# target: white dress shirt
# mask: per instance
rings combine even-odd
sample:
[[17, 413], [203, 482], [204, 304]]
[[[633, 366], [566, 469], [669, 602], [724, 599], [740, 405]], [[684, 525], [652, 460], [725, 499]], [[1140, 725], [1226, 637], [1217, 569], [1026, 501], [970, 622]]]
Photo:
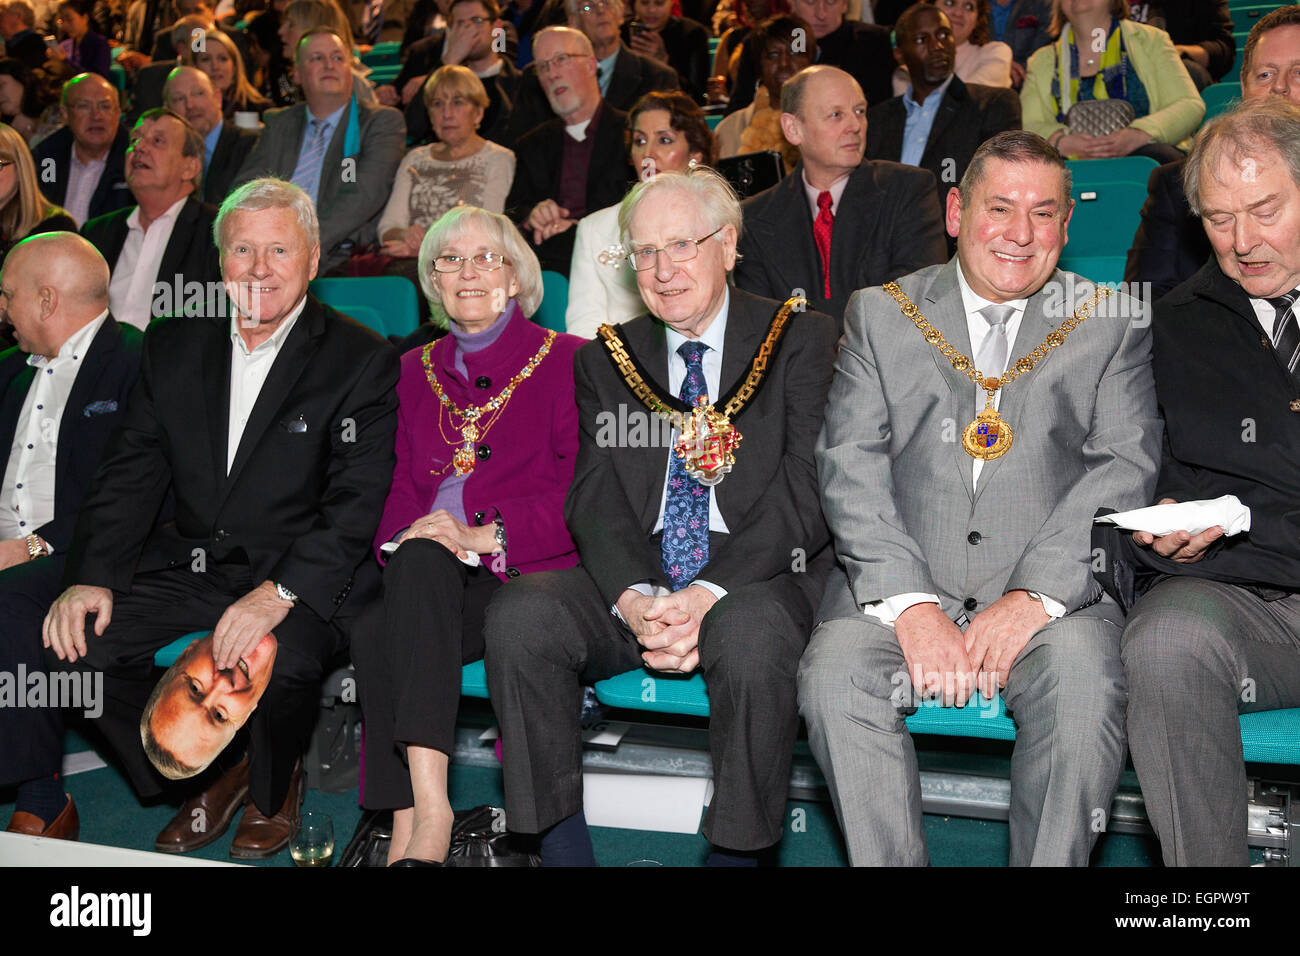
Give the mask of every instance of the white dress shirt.
[[[970, 357], [978, 355], [991, 327], [979, 310], [995, 303], [980, 296], [971, 289], [958, 262], [956, 266], [971, 348]], [[923, 603], [940, 603], [938, 595], [919, 593], [905, 593], [891, 596], [881, 601], [864, 605], [864, 612], [891, 626], [902, 613], [913, 605]], [[1008, 347], [1008, 365], [1020, 356], [1014, 351], [1017, 337], [1028, 299], [1018, 299], [1006, 302], [1014, 311], [1005, 324]], [[1028, 592], [1042, 603], [1046, 611], [1053, 619], [1064, 616], [1066, 608], [1050, 597], [1034, 592]], [[970, 416], [973, 421], [977, 412], [983, 409], [987, 394], [981, 387], [972, 384], [975, 404], [971, 405]], [[976, 488], [985, 461], [972, 458], [972, 487]], [[994, 408], [999, 408], [1002, 389], [994, 391]], [[978, 369], [981, 373], [998, 374], [1006, 370]], [[964, 428], [967, 422], [963, 421], [958, 425]]]
[[142, 330], [146, 329], [153, 317], [154, 285], [156, 280], [168, 281], [171, 277], [159, 277], [158, 272], [180, 210], [189, 196], [176, 202], [145, 229], [140, 225], [140, 207], [136, 206], [127, 218], [128, 233], [112, 273], [109, 291], [110, 310], [118, 321], [133, 325]]
[[1263, 330], [1271, 341], [1274, 335], [1274, 328], [1276, 320], [1276, 311], [1273, 305], [1266, 299], [1251, 297], [1250, 302]]
[[[58, 433], [65, 407], [87, 351], [107, 316], [106, 310], [67, 339], [53, 360], [36, 354], [28, 357], [27, 364], [37, 369], [18, 418], [0, 492], [0, 539], [24, 538], [54, 519], [54, 512]], [[47, 542], [51, 549], [65, 548], [69, 542]]]
[[[815, 188], [808, 183], [805, 170], [801, 175], [812, 218], [815, 223], [820, 211], [818, 204], [818, 198], [822, 190]], [[831, 216], [837, 215], [839, 202], [847, 185], [850, 174], [848, 172], [829, 187], [832, 201], [831, 206]]]
[[64, 205], [65, 209], [80, 228], [89, 217], [89, 206], [106, 166], [107, 154], [102, 158], [83, 163], [79, 158], [75, 143], [71, 150], [68, 179]]
[[231, 331], [232, 344], [231, 355], [230, 397], [227, 450], [227, 474], [229, 474], [246, 426], [261, 390], [283, 345], [305, 306], [305, 296], [269, 337], [250, 352], [238, 329], [239, 317], [232, 318]]

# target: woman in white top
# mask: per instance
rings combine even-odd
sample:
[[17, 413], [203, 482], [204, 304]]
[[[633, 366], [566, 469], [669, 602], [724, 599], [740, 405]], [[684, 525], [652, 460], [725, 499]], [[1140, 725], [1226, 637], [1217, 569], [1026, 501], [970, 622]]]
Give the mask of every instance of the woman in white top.
[[378, 233], [385, 254], [396, 258], [415, 259], [428, 228], [450, 209], [459, 205], [475, 206], [501, 214], [515, 173], [515, 153], [480, 136], [477, 131], [490, 99], [480, 79], [465, 66], [447, 65], [435, 71], [424, 92], [425, 105], [438, 141], [409, 151], [399, 165], [390, 199], [379, 222]]
[[[566, 313], [566, 332], [594, 339], [600, 325], [627, 321], [647, 312], [638, 291], [635, 275], [628, 262], [619, 238], [618, 217], [619, 203], [589, 214], [578, 222], [570, 274], [569, 298]], [[627, 118], [630, 132], [629, 159], [641, 179], [649, 179], [661, 171], [682, 172], [692, 166], [712, 163], [715, 156], [715, 143], [702, 109], [686, 94], [676, 91], [647, 93], [635, 103]]]
[[[1010, 46], [1002, 42], [989, 40], [990, 0], [927, 0], [946, 14], [952, 27], [956, 48], [954, 74], [964, 82], [1010, 89], [1012, 85], [1011, 73], [1013, 56]], [[900, 69], [894, 74], [893, 87], [895, 95], [903, 95], [911, 83], [905, 69]]]

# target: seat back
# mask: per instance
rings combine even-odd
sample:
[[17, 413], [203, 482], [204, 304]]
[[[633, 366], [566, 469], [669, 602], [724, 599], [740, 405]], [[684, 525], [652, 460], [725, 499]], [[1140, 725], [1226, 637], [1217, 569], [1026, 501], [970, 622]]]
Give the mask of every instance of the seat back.
[[384, 336], [405, 336], [415, 331], [420, 322], [419, 299], [414, 284], [402, 276], [378, 276], [374, 277], [341, 277], [321, 278], [311, 281], [310, 290], [318, 299]]
[[542, 272], [544, 294], [542, 303], [532, 318], [535, 323], [547, 329], [561, 332], [565, 332], [565, 319], [569, 290], [569, 280], [560, 273], [548, 270]]

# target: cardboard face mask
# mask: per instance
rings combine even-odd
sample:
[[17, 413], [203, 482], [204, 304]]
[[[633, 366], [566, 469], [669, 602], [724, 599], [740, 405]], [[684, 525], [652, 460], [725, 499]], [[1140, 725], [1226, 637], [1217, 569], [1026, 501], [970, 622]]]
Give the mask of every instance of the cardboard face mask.
[[166, 672], [153, 691], [140, 721], [141, 739], [150, 761], [163, 776], [173, 780], [189, 778], [203, 771], [222, 752], [256, 708], [270, 680], [278, 647], [275, 637], [268, 633], [231, 670], [218, 670], [213, 656], [213, 634], [209, 633], [193, 641]]

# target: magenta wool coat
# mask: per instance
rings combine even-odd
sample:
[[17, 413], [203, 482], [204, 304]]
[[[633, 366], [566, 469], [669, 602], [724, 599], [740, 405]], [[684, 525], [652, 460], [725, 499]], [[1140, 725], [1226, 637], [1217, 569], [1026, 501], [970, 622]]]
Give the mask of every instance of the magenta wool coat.
[[[577, 551], [563, 519], [563, 505], [573, 476], [578, 444], [578, 418], [574, 395], [574, 353], [586, 340], [572, 335], [558, 333], [546, 357], [515, 390], [505, 410], [476, 444], [475, 466], [462, 488], [466, 523], [483, 525], [501, 517], [507, 532], [506, 568], [495, 572], [503, 581], [523, 573], [572, 567], [578, 563]], [[440, 402], [430, 386], [422, 361], [422, 347], [403, 354], [397, 391], [399, 400], [395, 474], [374, 542], [377, 549], [431, 510], [441, 480], [455, 474], [449, 463], [462, 440], [445, 409], [440, 417]], [[464, 355], [467, 378], [454, 369], [455, 338], [448, 334], [434, 343], [431, 356], [436, 376], [446, 395], [460, 410], [492, 400], [539, 350], [548, 333], [517, 311], [498, 339], [489, 347]]]

